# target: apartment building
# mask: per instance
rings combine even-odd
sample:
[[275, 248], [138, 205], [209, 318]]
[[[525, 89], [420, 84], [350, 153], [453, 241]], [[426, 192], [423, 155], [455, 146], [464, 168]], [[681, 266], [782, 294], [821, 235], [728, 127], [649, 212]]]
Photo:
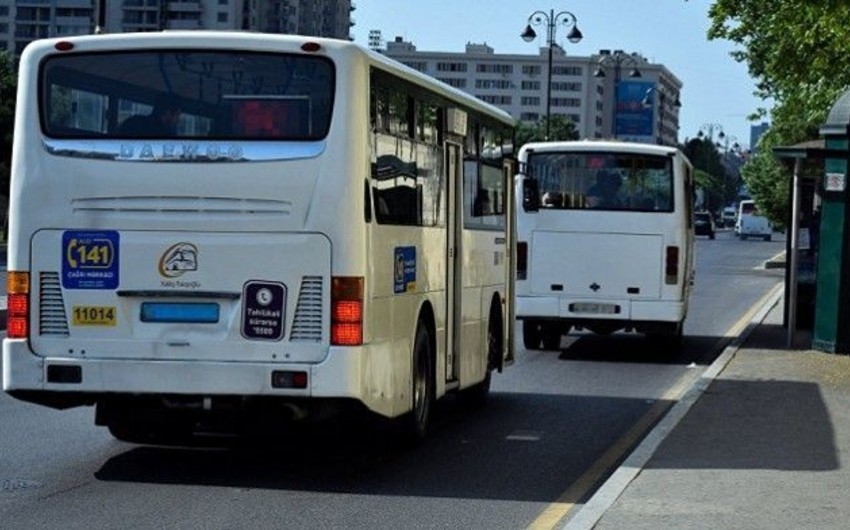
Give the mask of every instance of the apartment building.
[[248, 30], [273, 33], [299, 34], [350, 39], [351, 13], [356, 7], [350, 0], [0, 0], [0, 50], [7, 50], [18, 56], [29, 42], [41, 38], [87, 34], [91, 34], [98, 30], [110, 33], [188, 29]]
[[574, 123], [581, 138], [616, 138], [625, 140], [675, 145], [678, 139], [680, 96], [682, 82], [663, 65], [649, 62], [639, 54], [605, 50], [587, 57], [567, 55], [559, 46], [553, 47], [551, 78], [548, 70], [549, 49], [541, 48], [538, 55], [512, 54], [498, 54], [487, 44], [467, 43], [464, 53], [419, 51], [413, 43], [396, 36], [382, 51], [389, 57], [501, 108], [523, 122], [533, 123], [547, 115], [547, 78], [551, 83], [550, 116], [565, 116]]

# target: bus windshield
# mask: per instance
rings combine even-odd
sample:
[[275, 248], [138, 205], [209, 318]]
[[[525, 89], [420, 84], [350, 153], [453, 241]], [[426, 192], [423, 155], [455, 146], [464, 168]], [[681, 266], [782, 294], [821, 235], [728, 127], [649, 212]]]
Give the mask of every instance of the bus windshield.
[[673, 212], [673, 172], [670, 157], [632, 153], [592, 152], [541, 152], [529, 154], [526, 175], [537, 179], [542, 209], [580, 209], [618, 210], [648, 212]]
[[330, 59], [315, 56], [227, 51], [167, 50], [55, 55], [43, 62], [40, 105], [41, 126], [45, 135], [55, 138], [105, 139], [150, 138], [162, 139], [197, 138], [228, 140], [316, 140], [324, 138], [329, 128], [333, 102], [334, 68]]

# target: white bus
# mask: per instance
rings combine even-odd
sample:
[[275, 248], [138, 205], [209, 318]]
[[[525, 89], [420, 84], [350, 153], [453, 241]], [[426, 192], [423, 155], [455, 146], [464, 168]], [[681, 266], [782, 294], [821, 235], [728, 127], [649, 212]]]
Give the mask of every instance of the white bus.
[[532, 349], [558, 350], [562, 336], [574, 327], [605, 335], [620, 330], [635, 331], [667, 338], [672, 343], [680, 341], [692, 282], [694, 253], [693, 206], [694, 194], [692, 166], [677, 148], [633, 143], [602, 141], [527, 143], [519, 152], [520, 173], [517, 177], [517, 318], [522, 321], [524, 347]]
[[16, 398], [57, 408], [96, 405], [96, 421], [124, 441], [159, 442], [185, 438], [213, 425], [259, 415], [273, 424], [291, 418], [325, 417], [350, 405], [398, 421], [414, 439], [425, 436], [433, 401], [454, 390], [481, 400], [487, 396], [492, 372], [512, 363], [513, 231], [512, 222], [514, 162], [508, 152], [515, 124], [507, 113], [353, 43], [312, 37], [198, 31], [90, 36], [39, 40], [28, 46], [22, 57], [14, 139], [8, 267], [8, 330], [3, 345], [3, 388]]

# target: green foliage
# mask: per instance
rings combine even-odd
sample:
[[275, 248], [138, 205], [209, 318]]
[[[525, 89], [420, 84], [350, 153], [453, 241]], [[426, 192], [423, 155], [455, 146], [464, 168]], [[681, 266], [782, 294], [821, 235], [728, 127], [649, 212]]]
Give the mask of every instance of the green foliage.
[[727, 171], [722, 162], [721, 154], [716, 146], [707, 138], [697, 138], [689, 141], [681, 148], [695, 168], [695, 179], [697, 186], [703, 190], [706, 208], [715, 211], [732, 202], [736, 199], [738, 184], [737, 175]]
[[12, 143], [14, 123], [15, 101], [17, 89], [17, 75], [14, 61], [7, 52], [0, 52], [0, 194], [8, 197], [9, 191], [9, 181], [11, 162]]
[[[726, 39], [741, 46], [732, 55], [734, 59], [747, 64], [750, 73], [757, 83], [756, 95], [776, 102], [770, 113], [772, 128], [759, 145], [759, 151], [742, 170], [742, 175], [760, 210], [765, 211], [776, 225], [786, 221], [790, 172], [773, 158], [770, 150], [771, 146], [790, 145], [819, 137], [819, 130], [833, 104], [850, 84], [850, 28], [845, 22], [850, 19], [850, 3], [845, 0], [820, 0], [816, 2], [801, 2], [797, 0], [716, 0], [709, 9], [711, 24], [708, 34], [709, 39]], [[759, 109], [752, 118], [767, 116], [767, 110]]]
[[[519, 147], [530, 142], [546, 141], [546, 125], [547, 119], [544, 117], [534, 124], [521, 123], [517, 129], [516, 136], [516, 142]], [[551, 117], [550, 136], [549, 141], [554, 141], [577, 140], [579, 136], [574, 123], [563, 116], [555, 115]]]

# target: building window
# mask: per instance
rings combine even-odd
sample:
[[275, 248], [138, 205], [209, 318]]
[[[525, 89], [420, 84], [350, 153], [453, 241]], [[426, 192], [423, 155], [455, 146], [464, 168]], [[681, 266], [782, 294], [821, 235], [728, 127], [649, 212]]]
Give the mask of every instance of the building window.
[[551, 101], [552, 106], [557, 107], [581, 107], [581, 100], [578, 98], [552, 98]]
[[496, 105], [512, 105], [512, 96], [480, 95], [476, 95], [477, 98], [488, 103]]
[[513, 66], [509, 64], [490, 64], [486, 63], [484, 64], [478, 64], [476, 67], [476, 72], [481, 73], [494, 73], [511, 74], [513, 71]]
[[467, 72], [467, 64], [458, 62], [438, 62], [437, 65], [437, 71], [456, 72]]
[[552, 90], [557, 91], [565, 91], [580, 92], [582, 89], [582, 84], [574, 82], [553, 82], [551, 86]]
[[534, 122], [538, 121], [540, 117], [539, 113], [529, 112], [525, 112], [520, 114], [520, 121]]
[[522, 90], [540, 90], [541, 86], [541, 85], [540, 81], [522, 81], [521, 86]]
[[521, 99], [521, 106], [540, 106], [540, 97], [536, 96], [522, 96]]
[[475, 88], [484, 89], [511, 89], [512, 85], [509, 80], [497, 79], [477, 79], [475, 83]]
[[557, 66], [552, 68], [552, 75], [571, 76], [582, 76], [582, 68], [575, 66]]
[[220, 23], [226, 23], [228, 20], [228, 13], [224, 12], [226, 13], [218, 13], [217, 21]]
[[440, 81], [453, 87], [458, 88], [466, 88], [466, 79], [462, 78], [436, 78]]
[[427, 68], [427, 63], [423, 61], [403, 61], [403, 65], [404, 64], [411, 68], [420, 72], [425, 72]]
[[522, 74], [527, 75], [540, 75], [542, 70], [540, 65], [522, 65]]

